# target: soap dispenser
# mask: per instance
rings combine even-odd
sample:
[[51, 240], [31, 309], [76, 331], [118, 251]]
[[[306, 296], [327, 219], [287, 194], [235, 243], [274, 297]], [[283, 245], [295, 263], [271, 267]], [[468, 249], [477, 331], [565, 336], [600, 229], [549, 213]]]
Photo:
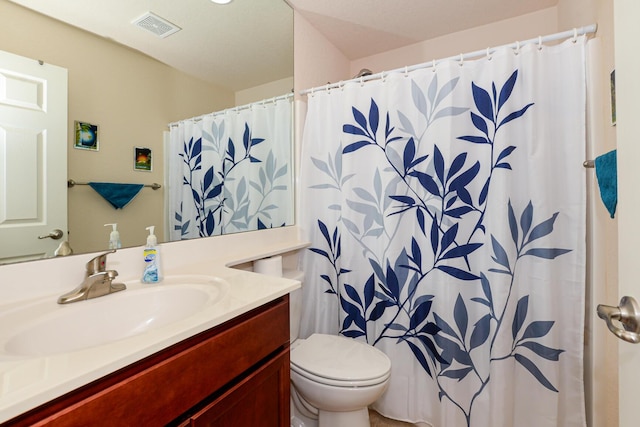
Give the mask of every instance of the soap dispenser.
[[112, 230], [110, 234], [109, 241], [109, 249], [119, 249], [121, 248], [121, 244], [119, 232], [117, 230], [117, 223], [112, 223], [110, 224], [104, 224], [105, 228], [107, 226], [112, 226]]
[[144, 269], [141, 281], [144, 283], [158, 283], [161, 279], [159, 257], [159, 252], [157, 244], [157, 239], [154, 233], [155, 226], [145, 227], [149, 232], [147, 239], [146, 245], [143, 251], [144, 265]]

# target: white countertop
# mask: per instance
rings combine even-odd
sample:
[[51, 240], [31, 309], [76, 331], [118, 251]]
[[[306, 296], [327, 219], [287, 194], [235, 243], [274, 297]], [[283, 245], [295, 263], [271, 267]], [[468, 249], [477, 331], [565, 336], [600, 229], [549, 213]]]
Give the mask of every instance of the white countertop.
[[[0, 422], [3, 422], [90, 382], [102, 377], [194, 335], [214, 327], [301, 287], [299, 281], [262, 275], [219, 265], [200, 263], [182, 266], [164, 274], [167, 278], [177, 275], [203, 275], [219, 277], [228, 284], [221, 298], [186, 318], [145, 332], [104, 345], [45, 356], [22, 356], [7, 354], [6, 349], [0, 347]], [[12, 329], [29, 321], [34, 315], [23, 308], [30, 304], [51, 304], [50, 310], [65, 309], [56, 303], [59, 293], [57, 289], [55, 294], [42, 295], [27, 301], [12, 302], [0, 306], [0, 337], [11, 335]], [[84, 304], [111, 296], [107, 296], [71, 304]], [[144, 286], [163, 287], [162, 283]]]

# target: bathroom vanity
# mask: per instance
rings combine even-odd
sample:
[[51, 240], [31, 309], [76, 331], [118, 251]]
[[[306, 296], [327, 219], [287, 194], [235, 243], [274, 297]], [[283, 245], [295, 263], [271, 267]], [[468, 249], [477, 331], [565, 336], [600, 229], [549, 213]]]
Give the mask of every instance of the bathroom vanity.
[[286, 295], [229, 321], [196, 335], [30, 411], [7, 422], [5, 426], [27, 426], [43, 424], [57, 426], [137, 425], [141, 426], [170, 425], [288, 426], [289, 422], [289, 317], [288, 296]]
[[[32, 262], [27, 265], [15, 264], [0, 267], [0, 426], [37, 425], [75, 426], [118, 425], [242, 425], [289, 426], [289, 293], [300, 288], [300, 274], [295, 271], [297, 251], [309, 245], [297, 238], [296, 228], [285, 228], [163, 245], [164, 280], [157, 284], [140, 284], [140, 248], [123, 249], [109, 255], [106, 267], [118, 271], [117, 281], [126, 284], [126, 290], [80, 302], [57, 304], [57, 298], [80, 284], [90, 255]], [[279, 254], [287, 259], [285, 277], [273, 277], [251, 272], [252, 261]]]
[[[137, 280], [125, 281], [126, 290], [94, 299], [64, 305], [56, 304], [56, 293], [3, 305], [0, 310], [0, 426], [50, 425], [55, 426], [174, 425], [289, 426], [289, 293], [301, 286], [298, 280], [266, 276], [234, 268], [198, 264], [183, 266], [171, 272], [160, 284], [146, 285]], [[152, 311], [149, 323], [160, 321], [156, 326], [122, 335], [122, 324], [139, 324], [138, 312]]]

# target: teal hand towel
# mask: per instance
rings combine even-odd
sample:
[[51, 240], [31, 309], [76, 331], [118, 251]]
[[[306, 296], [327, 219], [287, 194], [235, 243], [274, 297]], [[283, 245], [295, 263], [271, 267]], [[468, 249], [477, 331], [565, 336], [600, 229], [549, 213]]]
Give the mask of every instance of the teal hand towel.
[[143, 184], [125, 184], [115, 183], [93, 182], [89, 182], [90, 186], [116, 209], [121, 209], [125, 207], [139, 192], [143, 188]]
[[601, 198], [612, 219], [614, 216], [617, 204], [617, 155], [616, 150], [612, 151], [599, 156], [595, 160], [595, 165], [596, 175], [600, 192]]

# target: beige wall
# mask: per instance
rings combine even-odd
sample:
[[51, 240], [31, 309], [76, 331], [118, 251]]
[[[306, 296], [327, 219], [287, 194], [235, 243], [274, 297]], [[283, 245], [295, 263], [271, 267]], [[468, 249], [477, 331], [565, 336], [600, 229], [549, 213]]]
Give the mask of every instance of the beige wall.
[[356, 75], [361, 68], [368, 68], [375, 73], [453, 56], [511, 43], [517, 40], [526, 40], [542, 35], [551, 34], [557, 32], [557, 13], [556, 8], [549, 8], [541, 11], [450, 34], [379, 54], [351, 61], [350, 75]]
[[[588, 238], [588, 267], [588, 277], [593, 280], [588, 283], [585, 343], [585, 375], [587, 401], [591, 403], [588, 413], [590, 426], [615, 427], [619, 425], [618, 416], [618, 341], [607, 329], [603, 321], [597, 318], [595, 308], [598, 303], [617, 305], [618, 297], [618, 259], [617, 219], [611, 219], [599, 199], [595, 174], [592, 170], [587, 172], [590, 203], [594, 206], [590, 222], [591, 229]], [[591, 158], [616, 148], [616, 127], [611, 125], [610, 72], [614, 69], [613, 0], [560, 0], [558, 4], [558, 22], [560, 31], [596, 22], [598, 26], [595, 42], [593, 76], [591, 85], [590, 104], [592, 111], [589, 118], [592, 152], [588, 153]]]
[[290, 77], [239, 91], [235, 92], [235, 105], [241, 106], [260, 101], [271, 98], [288, 94], [292, 92], [294, 83], [293, 77]]
[[[69, 69], [68, 154], [68, 178], [78, 181], [101, 181], [131, 183], [163, 183], [163, 133], [171, 122], [234, 106], [234, 93], [190, 77], [136, 51], [34, 13], [3, 0], [0, 4], [0, 49], [63, 67]], [[155, 225], [159, 239], [163, 238], [163, 205], [164, 189], [155, 191], [145, 187], [134, 200], [122, 210], [116, 210], [87, 186], [77, 186], [69, 190], [69, 241], [76, 252], [100, 251], [107, 247], [109, 232], [102, 224], [118, 222], [123, 246], [141, 245], [145, 243], [146, 226]], [[72, 148], [74, 119], [99, 125], [99, 152], [90, 152]], [[153, 172], [133, 171], [133, 154], [135, 146], [151, 148], [153, 156]]]
[[[328, 83], [348, 79], [350, 75], [350, 64], [345, 55], [332, 44], [306, 20], [298, 12], [294, 12], [294, 85], [297, 99], [301, 90], [324, 85]], [[303, 120], [302, 116], [295, 119]]]

